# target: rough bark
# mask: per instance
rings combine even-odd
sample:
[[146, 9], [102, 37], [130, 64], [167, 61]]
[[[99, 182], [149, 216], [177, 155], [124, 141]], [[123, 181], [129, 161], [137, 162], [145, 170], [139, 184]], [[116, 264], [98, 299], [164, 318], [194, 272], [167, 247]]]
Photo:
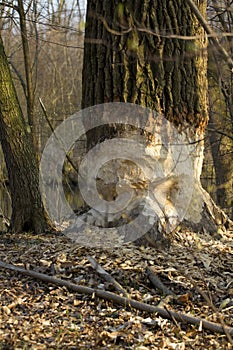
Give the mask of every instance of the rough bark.
[[[203, 141], [205, 129], [208, 121], [207, 100], [207, 54], [206, 50], [207, 42], [203, 29], [187, 4], [181, 0], [170, 1], [168, 0], [151, 2], [139, 0], [122, 2], [118, 1], [104, 1], [88, 0], [84, 58], [82, 108], [106, 102], [128, 102], [148, 107], [166, 117], [189, 141], [192, 148], [192, 158], [195, 182], [195, 187], [189, 209], [186, 216], [187, 221], [193, 223], [199, 228], [198, 224], [215, 230], [215, 215], [212, 209], [213, 204], [210, 198], [201, 187], [200, 178], [202, 166], [204, 145]], [[113, 137], [116, 129], [104, 127], [87, 132], [88, 148], [107, 137]], [[200, 11], [204, 16], [206, 9], [206, 1], [196, 2]], [[117, 129], [118, 134], [129, 136], [131, 131], [120, 128]], [[197, 40], [183, 40], [178, 36], [197, 36]], [[206, 215], [206, 207], [211, 208]], [[152, 235], [151, 241], [157, 239]], [[150, 145], [153, 149], [153, 139]], [[103, 192], [100, 185], [99, 192]]]
[[[138, 0], [133, 2], [127, 1], [123, 4], [119, 1], [93, 1], [88, 2], [84, 57], [83, 84], [83, 95], [82, 106], [86, 107], [105, 102], [120, 101], [140, 104], [162, 113], [179, 126], [185, 123], [189, 124], [194, 131], [203, 129], [207, 122], [207, 104], [206, 53], [205, 49], [207, 44], [206, 39], [198, 40], [184, 40], [169, 38], [169, 35], [204, 35], [204, 31], [200, 26], [189, 8], [181, 1], [150, 2]], [[122, 35], [113, 35], [105, 24]], [[201, 2], [202, 12], [205, 12], [205, 2]], [[122, 34], [127, 29], [132, 29], [128, 34]], [[147, 33], [148, 28], [154, 35]]]
[[0, 138], [8, 172], [9, 180], [9, 186], [11, 194], [12, 206], [11, 228], [14, 232], [18, 232], [26, 230], [31, 230], [38, 233], [46, 230], [49, 226], [42, 203], [39, 188], [39, 173], [30, 132], [30, 128], [25, 121], [16, 94], [3, 45], [2, 39], [0, 37]]

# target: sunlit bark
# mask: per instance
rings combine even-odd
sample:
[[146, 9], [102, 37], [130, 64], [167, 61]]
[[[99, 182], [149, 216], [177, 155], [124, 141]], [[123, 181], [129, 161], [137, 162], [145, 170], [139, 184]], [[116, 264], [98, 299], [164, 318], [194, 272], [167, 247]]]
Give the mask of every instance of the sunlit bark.
[[30, 129], [24, 120], [13, 83], [4, 49], [2, 41], [0, 37], [0, 139], [8, 172], [9, 180], [9, 186], [11, 194], [12, 206], [11, 229], [16, 232], [27, 230], [38, 232], [42, 232], [49, 227], [48, 223], [46, 219], [41, 199], [39, 188], [39, 174], [31, 137], [30, 136]]

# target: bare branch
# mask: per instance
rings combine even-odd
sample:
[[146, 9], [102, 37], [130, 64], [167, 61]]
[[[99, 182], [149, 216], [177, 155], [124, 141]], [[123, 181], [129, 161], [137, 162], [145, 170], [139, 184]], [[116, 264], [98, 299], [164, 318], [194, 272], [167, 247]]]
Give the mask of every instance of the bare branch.
[[232, 72], [233, 72], [233, 61], [230, 56], [224, 48], [220, 43], [218, 39], [217, 35], [209, 25], [205, 19], [200, 12], [198, 8], [194, 3], [192, 0], [186, 0], [191, 9], [197, 18], [207, 34], [210, 35], [210, 39], [218, 51], [223, 57], [227, 63]]
[[[50, 121], [48, 116], [47, 111], [43, 103], [41, 98], [39, 98], [39, 102], [41, 106], [43, 112], [46, 120], [50, 129], [62, 146], [64, 151], [65, 149], [65, 148], [64, 144], [63, 144], [61, 139], [59, 139]], [[67, 160], [75, 171], [80, 176], [78, 169], [74, 163], [71, 158], [68, 154], [66, 154], [66, 158]]]

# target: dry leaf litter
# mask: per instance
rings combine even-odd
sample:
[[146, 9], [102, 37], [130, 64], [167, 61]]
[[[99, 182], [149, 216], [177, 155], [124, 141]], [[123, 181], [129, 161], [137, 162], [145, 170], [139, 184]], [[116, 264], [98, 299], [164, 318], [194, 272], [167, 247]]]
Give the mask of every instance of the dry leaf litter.
[[[112, 284], [103, 280], [93, 268], [87, 257], [92, 256], [110, 275], [116, 279], [127, 292], [130, 298], [156, 306], [164, 297], [151, 283], [146, 274], [146, 268], [151, 267], [163, 283], [179, 297], [176, 302], [171, 301], [166, 304], [166, 308], [204, 318], [211, 321], [233, 326], [233, 232], [228, 231], [212, 237], [208, 233], [200, 234], [186, 231], [176, 233], [170, 249], [163, 251], [148, 247], [136, 247], [132, 243], [115, 249], [87, 248], [76, 244], [64, 236], [57, 234], [34, 235], [28, 233], [15, 235], [6, 233], [0, 235], [0, 260], [81, 285], [118, 293]], [[165, 319], [155, 314], [150, 314], [131, 308], [125, 308], [96, 297], [79, 294], [57, 286], [0, 268], [0, 349], [135, 349], [139, 350], [150, 349], [232, 349], [232, 344], [226, 334], [217, 334], [204, 330], [200, 323], [199, 327]]]

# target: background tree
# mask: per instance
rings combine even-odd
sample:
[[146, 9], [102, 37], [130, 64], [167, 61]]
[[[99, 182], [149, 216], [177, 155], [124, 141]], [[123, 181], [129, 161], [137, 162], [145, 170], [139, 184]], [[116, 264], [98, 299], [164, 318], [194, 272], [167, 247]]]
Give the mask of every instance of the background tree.
[[[20, 105], [27, 125], [33, 125], [34, 144], [37, 154], [37, 159], [39, 158], [47, 139], [51, 133], [47, 118], [52, 126], [54, 128], [68, 116], [81, 108], [81, 78], [83, 43], [83, 32], [84, 28], [83, 17], [84, 10], [78, 2], [59, 1], [55, 3], [51, 2], [33, 1], [27, 4], [23, 3], [24, 30], [26, 28], [26, 35], [21, 30], [17, 3], [9, 1], [0, 3], [2, 36], [7, 57]], [[11, 214], [11, 202], [9, 201], [7, 171], [3, 159], [0, 166], [1, 174], [0, 207], [2, 211], [2, 216], [10, 218]], [[29, 60], [28, 68], [31, 84], [31, 94], [28, 95], [28, 87], [26, 76], [26, 63], [22, 40], [24, 38], [29, 49]], [[46, 118], [40, 104], [39, 98], [45, 106], [47, 117]], [[31, 124], [28, 117], [31, 109]], [[0, 224], [0, 229], [5, 229], [4, 225]], [[71, 196], [75, 201], [77, 196]]]
[[[208, 129], [209, 142], [207, 142], [206, 153], [206, 159], [204, 164], [203, 183], [208, 189], [215, 200], [227, 213], [232, 219], [233, 197], [232, 185], [233, 169], [233, 145], [232, 140], [233, 122], [233, 117], [232, 100], [233, 102], [232, 78], [233, 74], [231, 69], [229, 69], [227, 62], [222, 59], [221, 55], [210, 44], [209, 49], [208, 71], [209, 91], [209, 113], [210, 119]], [[214, 29], [219, 38], [219, 42], [232, 58], [232, 12], [231, 3], [227, 0], [219, 1], [208, 1], [208, 16], [210, 24]]]
[[[38, 98], [41, 98], [46, 108], [54, 127], [56, 126], [70, 114], [80, 109], [81, 97], [81, 79], [83, 39], [83, 19], [79, 3], [71, 3], [64, 1], [59, 1], [55, 4], [49, 1], [46, 5], [41, 1], [32, 1], [27, 6], [19, 1], [18, 6], [14, 6], [12, 2], [2, 2], [3, 6], [2, 35], [7, 56], [12, 69], [13, 76], [20, 102], [26, 119], [32, 127], [32, 134], [35, 134], [35, 144], [37, 152], [40, 153], [44, 145], [49, 134], [48, 130]], [[14, 20], [8, 21], [10, 15]], [[7, 15], [8, 8], [12, 11]], [[79, 68], [77, 69], [77, 60]]]

